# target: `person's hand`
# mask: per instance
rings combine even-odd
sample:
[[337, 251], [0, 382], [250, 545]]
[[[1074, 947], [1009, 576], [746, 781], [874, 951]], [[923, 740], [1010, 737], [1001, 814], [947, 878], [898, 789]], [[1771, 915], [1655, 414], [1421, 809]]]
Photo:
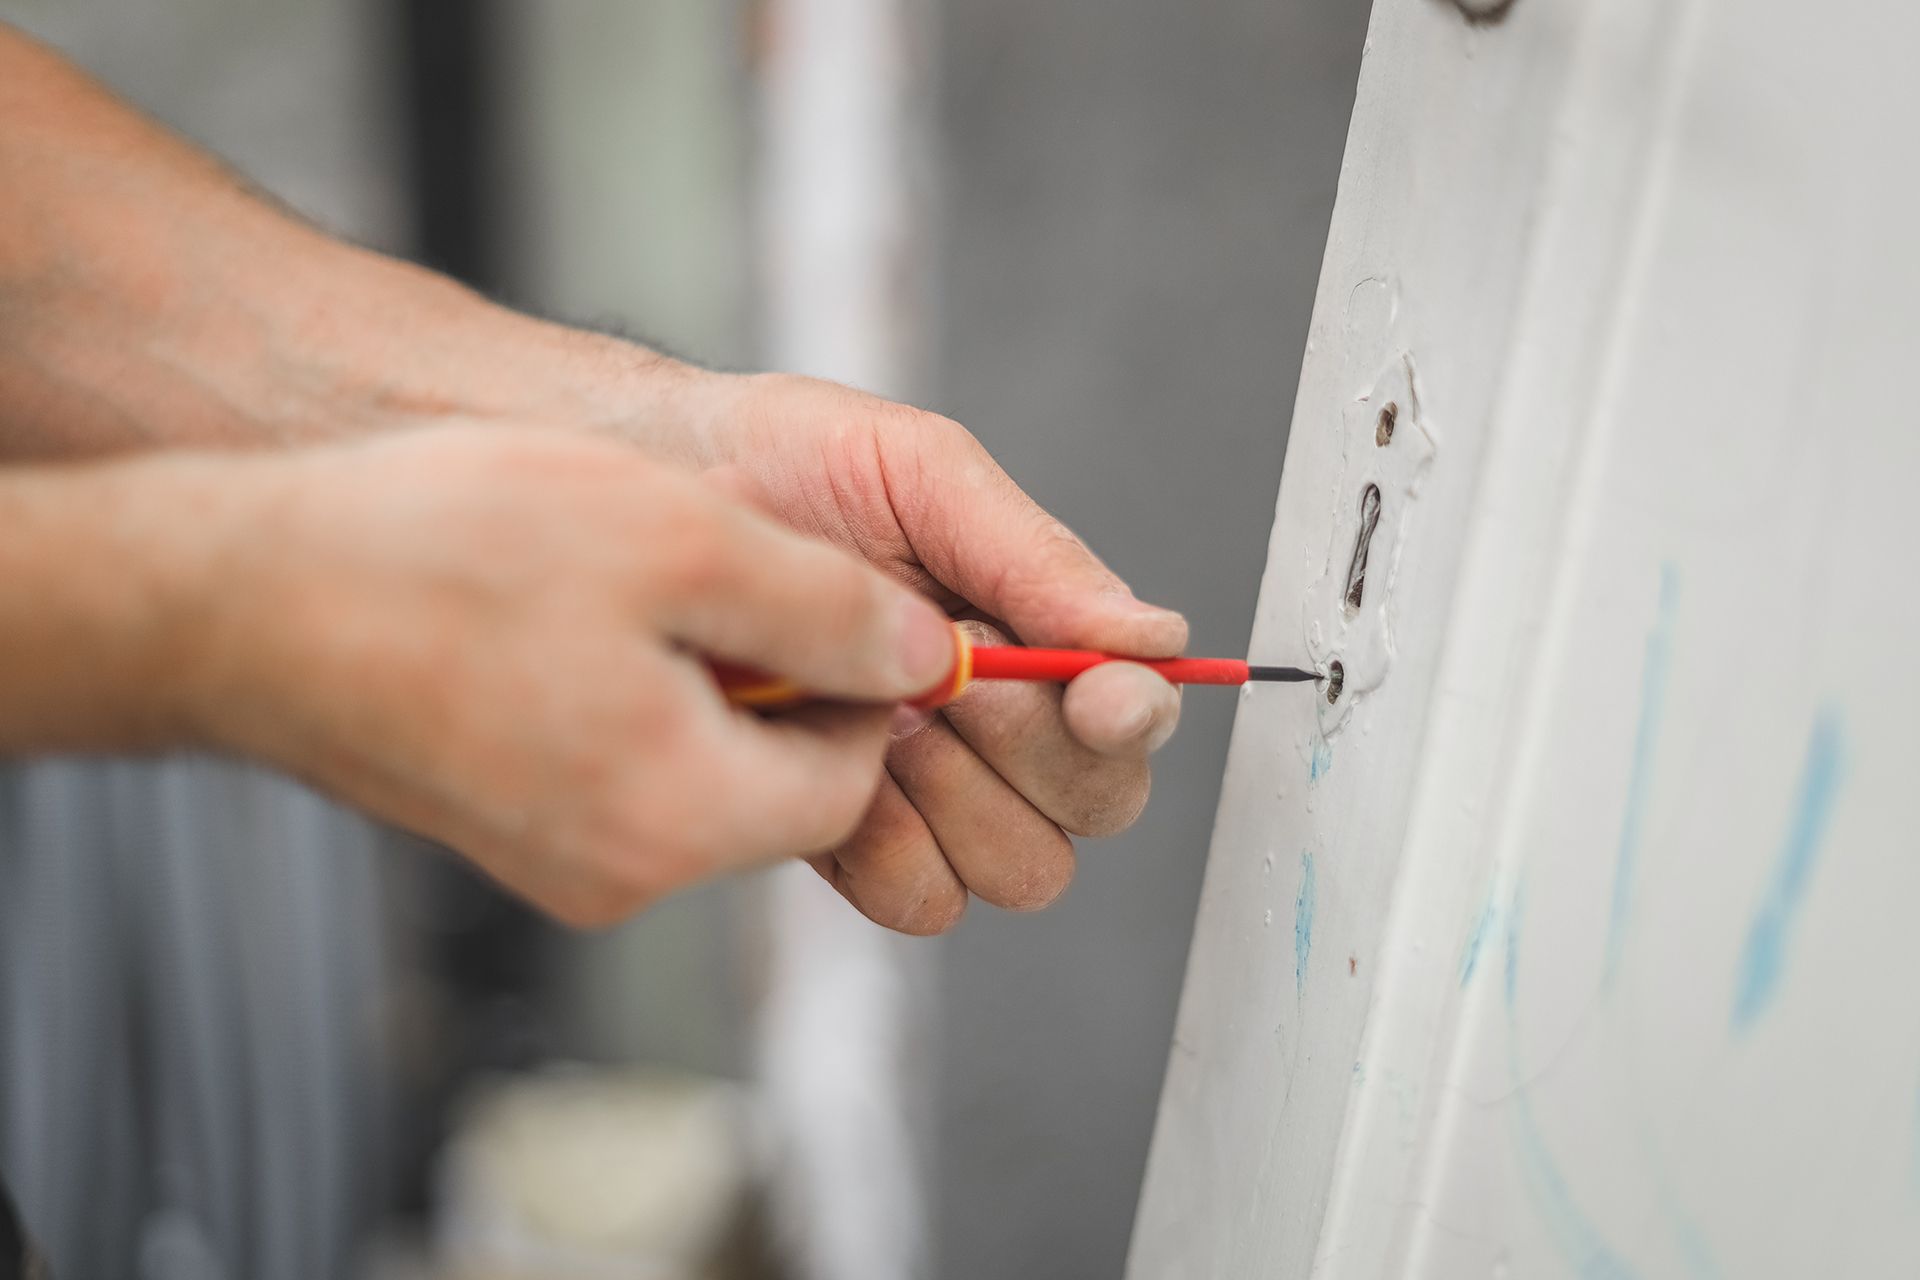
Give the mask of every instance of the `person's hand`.
[[[965, 429], [950, 420], [817, 380], [775, 375], [744, 377], [681, 374], [661, 413], [682, 426], [669, 450], [802, 533], [846, 547], [971, 623], [977, 640], [1095, 649], [1143, 657], [1177, 656], [1186, 644], [1187, 626], [1178, 614], [1143, 603], [1071, 533], [1024, 494]], [[975, 685], [941, 714], [895, 736], [886, 756], [888, 774], [857, 832], [813, 864], [855, 907], [880, 924], [911, 933], [940, 933], [960, 919], [969, 894], [1018, 911], [1043, 907], [1062, 893], [1074, 871], [1070, 833], [1107, 836], [1132, 824], [1146, 802], [1151, 778], [1147, 759], [1175, 730], [1179, 709], [1178, 691], [1143, 666], [1107, 663], [1065, 687], [999, 681]]]
[[[337, 242], [253, 196], [216, 163], [131, 112], [43, 47], [0, 33], [0, 168], [23, 177], [0, 207], [0, 457], [75, 457], [185, 445], [282, 446], [480, 421], [529, 434], [615, 432], [640, 452], [707, 472], [793, 528], [838, 544], [958, 615], [978, 617], [1020, 640], [1162, 657], [1185, 646], [1183, 620], [1140, 604], [1068, 532], [1035, 507], [957, 424], [827, 384], [789, 377], [709, 375], [630, 344], [519, 316], [431, 274]], [[600, 545], [595, 591], [608, 586], [610, 538], [633, 573], [683, 551], [651, 504], [658, 489], [695, 504], [655, 471], [606, 465], [603, 482], [545, 480], [510, 499], [472, 463], [445, 467], [460, 483], [381, 484], [376, 470], [390, 463], [415, 482], [442, 468], [397, 445], [391, 454], [338, 455], [315, 469], [341, 478], [338, 513], [319, 513], [321, 480], [302, 487], [291, 553], [311, 555], [325, 592], [276, 581], [264, 555], [249, 558], [259, 597], [294, 611], [313, 635], [288, 637], [253, 664], [308, 662], [322, 671], [299, 703], [267, 712], [235, 702], [237, 744], [310, 773], [338, 792], [473, 850], [501, 877], [549, 905], [561, 895], [526, 849], [570, 824], [598, 851], [612, 829], [665, 841], [681, 820], [704, 853], [665, 858], [666, 865], [718, 865], [745, 852], [705, 829], [756, 813], [705, 813], [721, 784], [699, 787], [667, 734], [607, 757], [592, 732], [562, 733], [556, 708], [597, 688], [536, 661], [536, 638], [585, 606], [585, 573], [559, 569], [571, 540]], [[929, 725], [890, 744], [888, 774], [858, 830], [817, 866], [872, 919], [913, 932], [939, 932], [960, 916], [968, 891], [1007, 907], [1036, 908], [1059, 894], [1073, 871], [1068, 831], [1103, 835], [1128, 824], [1147, 798], [1147, 754], [1174, 728], [1176, 693], [1141, 667], [1107, 665], [1067, 687], [981, 684]], [[694, 718], [687, 700], [712, 696], [669, 640], [700, 642], [641, 612], [648, 668], [678, 672], [673, 709], [710, 735], [726, 723], [747, 741], [840, 742], [821, 731], [751, 722], [711, 702]], [[491, 587], [457, 585], [480, 570], [444, 542], [494, 508], [530, 541], [494, 531], [501, 562]], [[707, 607], [794, 614], [793, 630], [824, 639], [812, 610], [723, 599], [719, 583]], [[555, 855], [554, 878], [576, 888], [607, 853]], [[629, 515], [657, 539], [634, 545], [605, 510], [627, 484]], [[648, 782], [624, 800], [625, 825], [608, 817], [612, 784], [584, 767]], [[352, 591], [382, 594], [390, 624], [365, 611], [329, 612]], [[522, 736], [509, 733], [510, 698], [549, 704]], [[613, 705], [657, 728], [654, 697], [621, 691]], [[768, 825], [763, 851], [799, 847], [816, 831]], [[615, 657], [567, 653], [605, 685]], [[519, 614], [501, 583], [509, 578], [547, 611]], [[469, 685], [484, 676], [504, 682], [497, 707]], [[573, 507], [532, 490], [593, 490]], [[364, 562], [363, 581], [321, 567]], [[875, 714], [808, 713], [869, 726]], [[383, 534], [353, 542], [351, 519]], [[564, 912], [593, 913], [569, 888]], [[385, 700], [350, 693], [353, 679]], [[836, 792], [819, 807], [839, 818]]]
[[[952, 667], [947, 619], [923, 598], [845, 552], [793, 532], [627, 446], [568, 433], [453, 429], [399, 434], [373, 443], [195, 464], [214, 471], [195, 497], [208, 568], [195, 599], [180, 700], [194, 739], [279, 766], [368, 811], [456, 848], [515, 891], [571, 924], [609, 923], [674, 889], [730, 869], [842, 845], [871, 806], [894, 700], [927, 690]], [[756, 667], [850, 702], [763, 718], [727, 705], [703, 659], [709, 656]]]

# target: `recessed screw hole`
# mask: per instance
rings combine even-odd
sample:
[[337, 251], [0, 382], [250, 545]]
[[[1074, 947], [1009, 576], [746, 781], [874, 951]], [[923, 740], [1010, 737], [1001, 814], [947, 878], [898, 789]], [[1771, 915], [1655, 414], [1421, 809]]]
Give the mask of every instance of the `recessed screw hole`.
[[1342, 693], [1344, 685], [1344, 667], [1342, 661], [1335, 660], [1329, 664], [1326, 685], [1326, 696], [1329, 704], [1337, 703]]
[[1357, 611], [1362, 605], [1370, 545], [1378, 524], [1381, 510], [1381, 495], [1377, 485], [1369, 484], [1362, 493], [1359, 529], [1351, 561], [1344, 602], [1349, 611]]
[[1398, 408], [1396, 404], [1390, 402], [1381, 411], [1378, 417], [1376, 427], [1376, 446], [1385, 447], [1391, 443], [1397, 423]]

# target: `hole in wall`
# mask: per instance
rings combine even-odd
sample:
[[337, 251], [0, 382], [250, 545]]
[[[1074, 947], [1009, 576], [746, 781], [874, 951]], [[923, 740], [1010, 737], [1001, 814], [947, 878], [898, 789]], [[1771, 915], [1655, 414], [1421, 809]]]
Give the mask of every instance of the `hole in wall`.
[[1326, 696], [1329, 704], [1337, 704], [1344, 687], [1344, 664], [1336, 659], [1329, 664], [1326, 686]]
[[1458, 10], [1469, 26], [1489, 26], [1503, 22], [1514, 8], [1517, 0], [1451, 0], [1454, 8]]
[[1377, 527], [1381, 510], [1381, 495], [1377, 485], [1369, 484], [1362, 493], [1359, 529], [1347, 579], [1345, 602], [1348, 611], [1357, 611], [1362, 605], [1370, 545]]
[[1381, 410], [1377, 420], [1375, 441], [1378, 447], [1385, 447], [1391, 443], [1397, 423], [1398, 409], [1397, 404], [1390, 403]]

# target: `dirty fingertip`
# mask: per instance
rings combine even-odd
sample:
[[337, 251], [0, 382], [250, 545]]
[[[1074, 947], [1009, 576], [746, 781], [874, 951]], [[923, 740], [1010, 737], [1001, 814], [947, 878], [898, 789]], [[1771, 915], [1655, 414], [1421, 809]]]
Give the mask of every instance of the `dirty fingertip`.
[[1068, 686], [1062, 707], [1072, 733], [1090, 749], [1108, 755], [1144, 755], [1156, 750], [1170, 738], [1178, 724], [1180, 701], [1178, 690], [1146, 668], [1127, 663], [1109, 663], [1085, 673]]

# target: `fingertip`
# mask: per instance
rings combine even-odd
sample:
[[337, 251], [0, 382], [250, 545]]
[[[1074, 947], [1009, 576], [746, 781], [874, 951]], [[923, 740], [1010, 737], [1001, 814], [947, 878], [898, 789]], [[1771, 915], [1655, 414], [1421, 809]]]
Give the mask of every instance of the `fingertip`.
[[897, 932], [914, 937], [934, 937], [949, 933], [962, 922], [968, 903], [968, 893], [958, 885], [937, 887], [897, 917], [875, 921]]
[[1077, 861], [1071, 840], [1060, 830], [1055, 850], [1048, 855], [1028, 859], [1019, 872], [1001, 887], [995, 905], [1019, 913], [1034, 913], [1048, 908], [1064, 895], [1077, 872]]
[[912, 592], [901, 590], [895, 613], [896, 638], [894, 649], [898, 670], [900, 697], [915, 697], [939, 686], [951, 677], [957, 660], [956, 644], [951, 620], [930, 601]]
[[1143, 757], [1161, 748], [1177, 728], [1181, 700], [1177, 689], [1148, 668], [1133, 663], [1113, 662], [1088, 670], [1067, 686], [1062, 706], [1069, 731], [1088, 748], [1103, 755], [1118, 757]]
[[1109, 591], [1080, 599], [1058, 643], [1145, 658], [1167, 658], [1184, 653], [1189, 639], [1189, 626], [1183, 614], [1140, 601], [1120, 585]]

